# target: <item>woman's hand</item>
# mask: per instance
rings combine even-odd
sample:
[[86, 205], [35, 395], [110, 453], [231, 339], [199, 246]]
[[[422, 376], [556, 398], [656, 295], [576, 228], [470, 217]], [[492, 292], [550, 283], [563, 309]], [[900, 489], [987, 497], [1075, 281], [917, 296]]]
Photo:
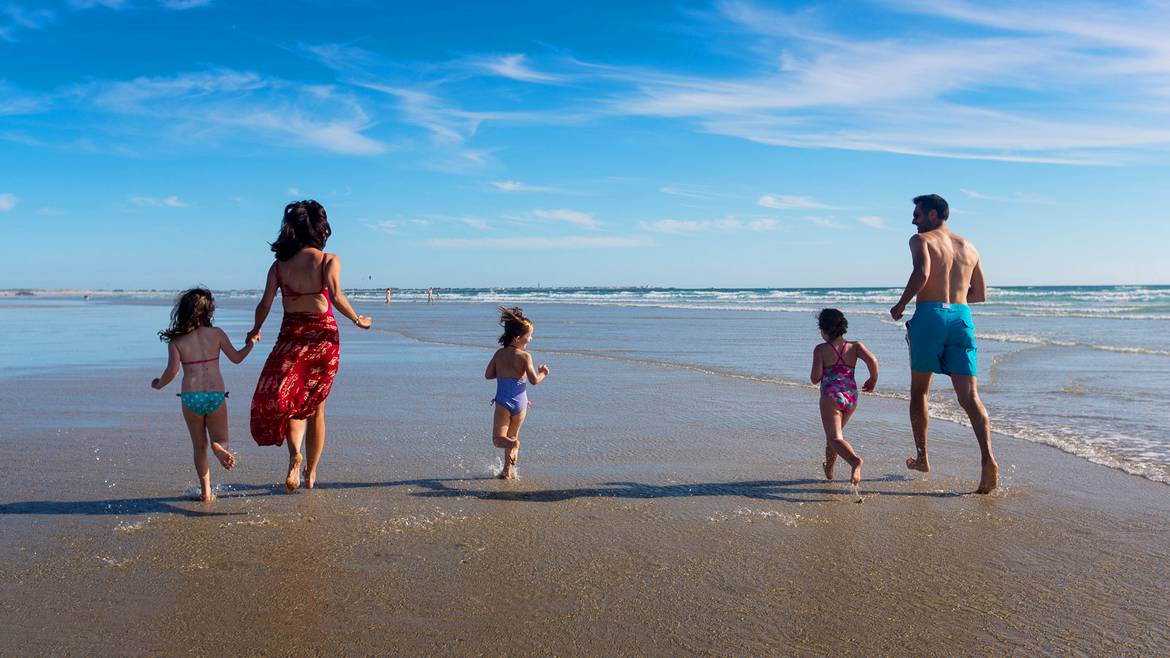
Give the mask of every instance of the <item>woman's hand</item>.
[[248, 332], [246, 336], [245, 342], [250, 345], [253, 345], [259, 342], [261, 338], [261, 329], [255, 329]]
[[152, 380], [151, 385], [153, 389], [160, 390], [162, 387], [160, 378], [157, 377]]
[[372, 326], [372, 321], [370, 317], [366, 316], [358, 315], [355, 321], [354, 320], [355, 325], [362, 329], [368, 330]]

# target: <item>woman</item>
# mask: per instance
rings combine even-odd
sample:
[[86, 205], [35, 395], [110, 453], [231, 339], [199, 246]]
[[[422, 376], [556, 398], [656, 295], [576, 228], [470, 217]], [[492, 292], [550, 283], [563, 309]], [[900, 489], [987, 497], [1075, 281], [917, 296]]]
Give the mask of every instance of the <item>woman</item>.
[[[247, 338], [259, 337], [261, 327], [268, 315], [278, 288], [281, 292], [284, 314], [279, 335], [259, 377], [251, 408], [251, 432], [258, 445], [279, 445], [288, 439], [289, 465], [285, 486], [290, 493], [301, 485], [301, 466], [304, 461], [304, 486], [310, 490], [315, 486], [316, 470], [325, 442], [325, 402], [337, 371], [339, 358], [339, 337], [332, 306], [361, 329], [370, 329], [371, 319], [355, 313], [340, 287], [340, 258], [322, 251], [331, 232], [324, 207], [315, 201], [307, 200], [286, 205], [278, 239], [270, 245], [276, 259], [268, 272], [266, 286], [255, 313], [255, 323]], [[300, 455], [303, 442], [307, 461]]]

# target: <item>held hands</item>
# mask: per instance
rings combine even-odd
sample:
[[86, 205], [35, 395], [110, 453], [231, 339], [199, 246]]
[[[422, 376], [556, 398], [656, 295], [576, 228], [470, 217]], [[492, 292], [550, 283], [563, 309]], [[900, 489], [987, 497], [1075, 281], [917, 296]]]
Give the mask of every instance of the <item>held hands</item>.
[[892, 318], [896, 321], [901, 319], [905, 310], [905, 306], [901, 304], [898, 304], [890, 309], [890, 314]]
[[254, 345], [260, 341], [261, 337], [261, 331], [258, 329], [247, 332], [248, 333], [245, 341], [248, 346]]
[[358, 315], [354, 322], [355, 325], [362, 329], [367, 330], [371, 327], [372, 321], [370, 317], [366, 316]]
[[868, 392], [872, 392], [875, 390], [877, 381], [875, 377], [870, 377], [864, 382], [863, 387], [863, 391]]

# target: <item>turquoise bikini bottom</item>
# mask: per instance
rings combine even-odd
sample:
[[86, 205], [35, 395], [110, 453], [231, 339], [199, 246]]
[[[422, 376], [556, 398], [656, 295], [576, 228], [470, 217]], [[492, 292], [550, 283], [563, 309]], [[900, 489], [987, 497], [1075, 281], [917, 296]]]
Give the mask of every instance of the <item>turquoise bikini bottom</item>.
[[199, 391], [197, 392], [184, 392], [177, 395], [181, 398], [182, 405], [194, 413], [201, 416], [206, 416], [216, 411], [223, 403], [228, 396], [228, 392], [218, 391]]

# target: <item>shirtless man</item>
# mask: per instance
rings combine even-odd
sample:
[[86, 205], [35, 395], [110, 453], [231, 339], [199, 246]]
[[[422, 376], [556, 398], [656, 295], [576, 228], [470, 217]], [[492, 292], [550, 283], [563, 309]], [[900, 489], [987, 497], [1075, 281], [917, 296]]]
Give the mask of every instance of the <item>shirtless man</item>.
[[914, 197], [913, 223], [919, 232], [909, 242], [914, 269], [899, 301], [889, 312], [894, 320], [901, 319], [909, 300], [915, 299], [916, 308], [913, 317], [906, 323], [912, 370], [910, 416], [918, 456], [905, 460], [908, 468], [928, 473], [927, 440], [929, 416], [927, 404], [932, 373], [950, 375], [958, 401], [969, 417], [982, 454], [982, 473], [977, 493], [985, 494], [996, 488], [998, 483], [998, 466], [990, 449], [990, 420], [977, 392], [976, 348], [973, 322], [968, 304], [986, 300], [986, 285], [978, 251], [972, 243], [948, 229], [949, 206], [942, 197], [932, 194]]

